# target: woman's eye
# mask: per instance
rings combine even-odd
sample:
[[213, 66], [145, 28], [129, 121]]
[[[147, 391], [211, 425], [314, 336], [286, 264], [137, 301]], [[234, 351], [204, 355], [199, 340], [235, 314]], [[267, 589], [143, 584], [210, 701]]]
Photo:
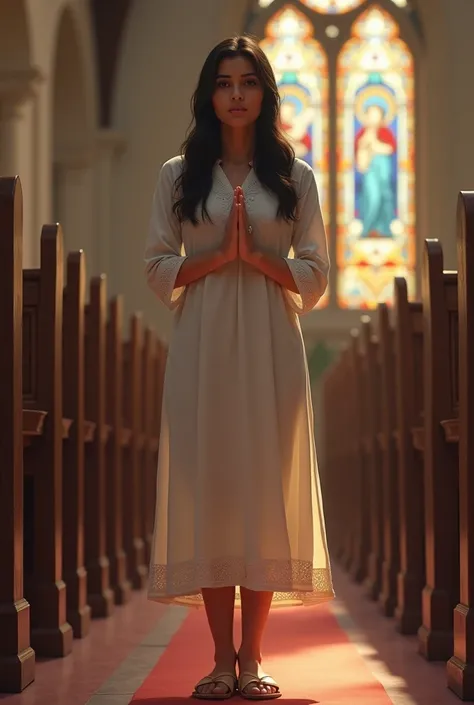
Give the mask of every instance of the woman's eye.
[[222, 81], [221, 81], [217, 83], [218, 88], [225, 88], [229, 85], [228, 82]]
[[250, 79], [247, 81], [247, 85], [252, 86], [256, 86], [257, 84], [257, 83], [256, 79]]

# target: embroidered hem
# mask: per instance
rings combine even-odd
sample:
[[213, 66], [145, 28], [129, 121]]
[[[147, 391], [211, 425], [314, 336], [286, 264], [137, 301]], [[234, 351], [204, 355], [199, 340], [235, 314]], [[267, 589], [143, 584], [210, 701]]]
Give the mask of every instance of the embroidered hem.
[[258, 591], [270, 591], [274, 593], [272, 607], [304, 604], [313, 605], [325, 602], [334, 598], [330, 568], [313, 568], [312, 562], [297, 560], [265, 560], [250, 564], [235, 558], [212, 561], [190, 561], [169, 566], [154, 564], [150, 565], [148, 599], [153, 601], [199, 607], [203, 605], [202, 587], [216, 588], [236, 585], [236, 607], [240, 606], [239, 586]]

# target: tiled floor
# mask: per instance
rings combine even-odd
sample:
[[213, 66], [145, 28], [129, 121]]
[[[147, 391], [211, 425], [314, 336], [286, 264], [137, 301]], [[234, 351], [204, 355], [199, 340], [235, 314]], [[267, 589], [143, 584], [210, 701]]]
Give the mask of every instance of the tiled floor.
[[[74, 640], [73, 653], [63, 659], [40, 660], [37, 665], [35, 681], [19, 695], [0, 695], [0, 705], [85, 705], [95, 692], [103, 686], [131, 652], [142, 642], [165, 614], [167, 607], [147, 601], [144, 593], [134, 593], [130, 603], [122, 607], [117, 607], [113, 616], [105, 620], [93, 620], [90, 636], [82, 640]], [[103, 701], [109, 705], [116, 705], [111, 699]]]
[[[36, 681], [20, 695], [0, 695], [0, 705], [97, 705], [126, 705], [161, 655], [186, 614], [185, 608], [161, 606], [148, 602], [144, 594], [134, 594], [131, 604], [117, 609], [115, 615], [108, 620], [94, 621], [90, 638], [74, 642], [73, 653], [64, 659], [39, 662], [37, 670]], [[417, 653], [416, 638], [406, 638], [396, 632], [393, 621], [383, 618], [377, 605], [365, 598], [363, 588], [355, 585], [335, 566], [334, 575], [338, 598], [332, 607], [340, 623], [366, 660], [375, 676], [383, 685], [395, 705], [460, 705], [460, 701], [446, 688], [445, 665], [428, 663]]]

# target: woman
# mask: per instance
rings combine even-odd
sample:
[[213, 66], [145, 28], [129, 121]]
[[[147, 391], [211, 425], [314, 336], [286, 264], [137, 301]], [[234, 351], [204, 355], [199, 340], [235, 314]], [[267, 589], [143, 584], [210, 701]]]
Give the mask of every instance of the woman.
[[[262, 670], [261, 640], [271, 605], [324, 602], [333, 596], [314, 444], [311, 400], [306, 361], [298, 315], [313, 309], [327, 286], [328, 258], [325, 233], [312, 169], [297, 159], [279, 128], [279, 96], [273, 72], [262, 50], [249, 36], [224, 40], [210, 54], [203, 67], [193, 99], [194, 125], [182, 149], [183, 154], [163, 164], [156, 189], [145, 257], [148, 283], [161, 301], [176, 312], [165, 376], [154, 539], [150, 570], [149, 598], [156, 601], [204, 605], [215, 646], [215, 669], [195, 686], [194, 697], [204, 699], [225, 699], [237, 692], [236, 665], [239, 669], [238, 691], [247, 699], [273, 699], [282, 695], [276, 682]], [[242, 607], [242, 642], [237, 653], [233, 641], [234, 604]]]

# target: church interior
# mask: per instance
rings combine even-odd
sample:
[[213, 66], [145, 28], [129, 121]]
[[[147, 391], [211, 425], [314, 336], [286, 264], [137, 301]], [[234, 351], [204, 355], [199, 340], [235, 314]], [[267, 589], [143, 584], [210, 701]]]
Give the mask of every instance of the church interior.
[[313, 398], [315, 430], [336, 599], [318, 607], [278, 609], [271, 617], [264, 645], [269, 667], [278, 675], [288, 704], [449, 705], [474, 699], [474, 373], [469, 376], [474, 354], [474, 181], [473, 0], [0, 0], [0, 334], [4, 341], [0, 358], [0, 696], [3, 705], [170, 705], [186, 698], [213, 658], [203, 610], [148, 602], [146, 590], [152, 532], [163, 384], [173, 317], [145, 285], [143, 254], [153, 192], [160, 165], [178, 153], [191, 120], [190, 101], [205, 55], [224, 37], [246, 33], [256, 37], [274, 69], [281, 99], [280, 124], [298, 156], [315, 171], [332, 261], [328, 287], [317, 308], [301, 318]]

